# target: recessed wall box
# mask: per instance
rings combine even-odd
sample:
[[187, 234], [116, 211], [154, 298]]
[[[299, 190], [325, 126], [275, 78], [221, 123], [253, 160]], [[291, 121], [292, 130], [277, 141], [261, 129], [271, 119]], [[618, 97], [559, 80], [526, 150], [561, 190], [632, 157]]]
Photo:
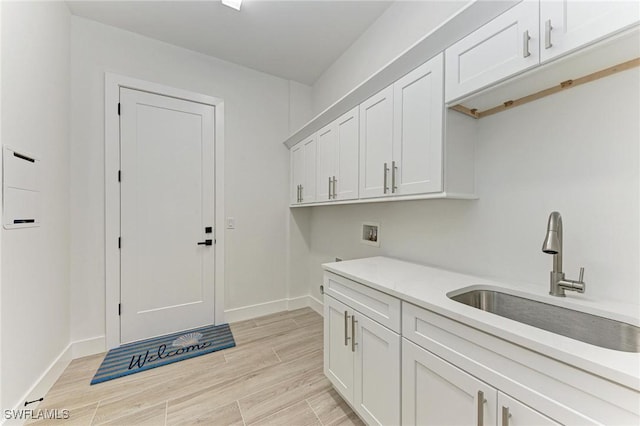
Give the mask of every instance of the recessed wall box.
[[377, 247], [380, 247], [380, 223], [364, 222], [366, 223], [362, 223], [361, 242], [365, 244]]
[[3, 223], [4, 229], [10, 229], [40, 226], [40, 206], [41, 202], [40, 181], [40, 160], [31, 154], [4, 145], [3, 152]]

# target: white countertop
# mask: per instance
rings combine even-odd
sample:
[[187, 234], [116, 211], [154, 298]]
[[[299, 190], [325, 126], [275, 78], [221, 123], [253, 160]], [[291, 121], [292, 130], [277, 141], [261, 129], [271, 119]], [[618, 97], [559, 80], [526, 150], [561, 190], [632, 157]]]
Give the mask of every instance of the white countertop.
[[493, 335], [520, 345], [545, 355], [634, 389], [640, 392], [640, 353], [623, 352], [599, 347], [540, 329], [468, 306], [448, 298], [447, 293], [464, 288], [469, 289], [480, 286], [484, 288], [490, 287], [511, 294], [523, 296], [535, 300], [614, 319], [640, 326], [638, 306], [573, 298], [559, 298], [548, 295], [548, 286], [537, 288], [517, 286], [385, 257], [368, 258], [323, 264], [325, 270], [347, 278]]

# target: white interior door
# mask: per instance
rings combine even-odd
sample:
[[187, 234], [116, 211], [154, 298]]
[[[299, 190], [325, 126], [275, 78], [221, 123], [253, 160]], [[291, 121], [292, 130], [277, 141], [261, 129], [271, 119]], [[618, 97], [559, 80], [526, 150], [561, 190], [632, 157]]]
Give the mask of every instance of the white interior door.
[[120, 88], [121, 117], [121, 309], [121, 344], [214, 323], [214, 260], [215, 238], [211, 228], [214, 222], [214, 107], [140, 91]]

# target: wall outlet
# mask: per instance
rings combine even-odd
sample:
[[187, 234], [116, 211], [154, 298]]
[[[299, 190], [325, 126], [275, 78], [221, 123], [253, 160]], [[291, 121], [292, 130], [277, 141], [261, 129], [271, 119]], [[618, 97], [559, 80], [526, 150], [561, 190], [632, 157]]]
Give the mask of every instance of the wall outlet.
[[226, 228], [229, 229], [235, 229], [236, 227], [236, 221], [234, 217], [227, 217], [226, 222]]

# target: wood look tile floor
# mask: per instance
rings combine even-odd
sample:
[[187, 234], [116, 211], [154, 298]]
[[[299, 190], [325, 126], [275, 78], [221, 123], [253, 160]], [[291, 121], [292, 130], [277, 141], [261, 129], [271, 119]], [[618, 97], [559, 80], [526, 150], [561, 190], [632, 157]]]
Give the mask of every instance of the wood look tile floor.
[[72, 361], [38, 407], [42, 409], [67, 409], [71, 412], [68, 420], [37, 421], [31, 424], [76, 425], [282, 425], [291, 426], [322, 425], [363, 425], [361, 421], [335, 391], [323, 373], [323, 318], [308, 307], [231, 324], [237, 347], [205, 355], [91, 386], [89, 384], [105, 354], [94, 355]]

